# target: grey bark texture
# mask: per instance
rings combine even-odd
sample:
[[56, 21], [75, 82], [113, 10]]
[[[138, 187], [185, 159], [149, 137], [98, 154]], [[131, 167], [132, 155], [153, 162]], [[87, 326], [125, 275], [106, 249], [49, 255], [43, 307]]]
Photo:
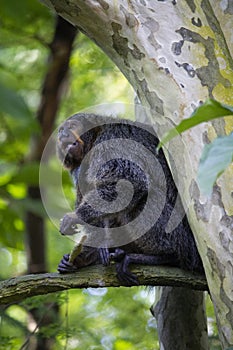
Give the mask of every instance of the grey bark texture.
[[160, 350], [170, 349], [177, 350], [198, 350], [208, 349], [208, 337], [206, 336], [207, 332], [205, 317], [205, 311], [203, 293], [194, 291], [184, 288], [165, 287], [162, 292], [162, 296], [160, 300], [152, 311], [157, 320], [159, 332]]
[[[210, 97], [225, 103], [233, 105], [232, 87], [233, 83], [233, 66], [232, 55], [233, 51], [232, 32], [233, 13], [231, 1], [209, 0], [164, 1], [150, 0], [85, 0], [73, 0], [69, 1], [55, 0], [45, 0], [47, 5], [76, 26], [99, 45], [121, 70], [134, 88], [143, 106], [147, 108], [154, 126], [159, 136], [183, 119], [188, 117], [200, 103]], [[232, 190], [233, 186], [232, 165], [219, 179], [210, 198], [201, 194], [196, 182], [197, 167], [204, 144], [213, 140], [216, 136], [231, 132], [233, 127], [232, 117], [203, 124], [192, 129], [170, 142], [167, 152], [167, 157], [181, 194], [183, 203], [187, 209], [189, 218], [204, 265], [211, 296], [215, 309], [223, 349], [233, 346], [233, 294], [232, 283], [233, 261], [233, 205]]]

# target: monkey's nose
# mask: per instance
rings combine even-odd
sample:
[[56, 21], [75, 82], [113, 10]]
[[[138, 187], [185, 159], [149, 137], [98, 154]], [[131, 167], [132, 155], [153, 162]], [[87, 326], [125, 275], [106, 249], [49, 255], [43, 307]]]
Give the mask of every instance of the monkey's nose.
[[59, 131], [59, 137], [60, 139], [64, 138], [68, 138], [71, 134], [70, 130], [67, 128], [61, 128]]

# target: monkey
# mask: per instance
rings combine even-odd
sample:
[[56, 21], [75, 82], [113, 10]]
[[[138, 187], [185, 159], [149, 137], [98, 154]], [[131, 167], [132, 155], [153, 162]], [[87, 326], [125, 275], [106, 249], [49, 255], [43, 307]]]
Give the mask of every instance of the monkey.
[[[176, 204], [180, 197], [162, 149], [157, 151], [159, 140], [151, 126], [123, 119], [92, 114], [78, 113], [66, 120], [59, 128], [57, 142], [57, 154], [66, 169], [70, 172], [76, 191], [75, 211], [65, 215], [61, 221], [60, 232], [64, 235], [74, 235], [77, 224], [83, 226], [89, 239], [84, 242], [81, 253], [70, 262], [69, 254], [65, 254], [58, 266], [58, 271], [62, 273], [75, 272], [82, 267], [95, 264], [109, 265], [112, 261], [115, 265], [117, 277], [123, 285], [138, 285], [138, 279], [129, 269], [129, 264], [165, 265], [177, 267], [194, 272], [204, 274], [202, 262], [196, 246], [193, 234], [181, 203], [177, 208]], [[178, 223], [169, 229], [169, 223], [172, 217], [178, 218]], [[126, 196], [128, 200], [127, 205], [122, 205]], [[117, 201], [115, 209], [110, 207]], [[138, 220], [143, 212], [145, 217]]]

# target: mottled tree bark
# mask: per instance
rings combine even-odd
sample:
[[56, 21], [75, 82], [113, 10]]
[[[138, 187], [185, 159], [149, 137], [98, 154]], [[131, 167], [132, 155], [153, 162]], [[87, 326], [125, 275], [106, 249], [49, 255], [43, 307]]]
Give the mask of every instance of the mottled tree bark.
[[[209, 0], [164, 1], [150, 0], [85, 0], [73, 0], [69, 1], [55, 0], [45, 0], [44, 2], [62, 16], [76, 25], [108, 54], [132, 84], [142, 104], [150, 110], [151, 118], [159, 136], [171, 127], [190, 115], [200, 102], [212, 97], [228, 104], [233, 104], [232, 85], [233, 81], [232, 44], [232, 24], [233, 14], [231, 1]], [[171, 142], [167, 154], [168, 162], [172, 157], [171, 167], [174, 173], [174, 164], [176, 165], [178, 185], [184, 205], [189, 209], [189, 218], [204, 265], [212, 299], [214, 304], [222, 346], [226, 348], [233, 345], [233, 295], [232, 291], [233, 241], [232, 233], [233, 217], [233, 207], [232, 188], [233, 184], [232, 167], [227, 170], [218, 181], [211, 197], [207, 198], [200, 194], [196, 181], [198, 163], [204, 144], [210, 141], [218, 135], [229, 133], [233, 126], [232, 118], [203, 124], [190, 130]]]

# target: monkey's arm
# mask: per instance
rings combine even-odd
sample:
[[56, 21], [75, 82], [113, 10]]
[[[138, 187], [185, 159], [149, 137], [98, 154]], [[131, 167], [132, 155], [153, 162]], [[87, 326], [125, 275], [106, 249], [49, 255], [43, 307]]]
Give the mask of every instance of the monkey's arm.
[[[85, 223], [95, 226], [102, 227], [110, 226], [110, 222], [116, 221], [119, 226], [126, 224], [126, 216], [128, 220], [132, 219], [131, 214], [132, 212], [136, 213], [140, 211], [139, 209], [147, 195], [147, 180], [145, 175], [141, 169], [131, 162], [120, 159], [112, 160], [100, 167], [97, 175], [93, 176], [89, 175], [92, 185], [90, 190], [87, 189], [85, 193], [81, 192], [83, 196], [74, 213], [69, 213], [65, 215], [61, 222], [60, 231], [62, 234], [71, 235], [75, 233], [76, 224], [85, 225]], [[126, 203], [122, 208], [119, 208], [123, 202]], [[108, 210], [112, 206], [113, 210]], [[101, 164], [101, 160], [97, 160]], [[123, 186], [119, 187], [119, 183]], [[122, 185], [122, 180], [124, 181]]]
[[[147, 195], [147, 186], [145, 177], [143, 177], [143, 173], [131, 163], [119, 159], [116, 161], [108, 162], [108, 164], [101, 167], [96, 178], [92, 180], [95, 185], [91, 190], [84, 193], [81, 201], [77, 207], [74, 213], [66, 214], [61, 222], [60, 230], [62, 234], [74, 234], [76, 225], [78, 224], [83, 225], [87, 224], [107, 229], [117, 225], [121, 226], [127, 224], [126, 220], [130, 221], [133, 218], [131, 212], [137, 213], [138, 204]], [[133, 186], [133, 195], [126, 207], [119, 211], [116, 205], [116, 211], [109, 212], [109, 206], [118, 198], [117, 185], [119, 180], [125, 180]], [[59, 272], [67, 272], [75, 270], [79, 267], [93, 264], [96, 259], [93, 261], [89, 259], [88, 252], [84, 251], [78, 257], [72, 264], [68, 263], [69, 256], [65, 255], [58, 267]], [[110, 256], [109, 249], [105, 248], [100, 248], [94, 253], [98, 255], [98, 261], [105, 265], [109, 264], [110, 260]], [[127, 197], [127, 192], [123, 186], [123, 195]], [[88, 255], [86, 260], [85, 254]]]
[[[104, 227], [110, 222], [115, 219], [118, 221], [119, 225], [124, 225], [126, 222], [120, 222], [122, 218], [129, 214], [129, 219], [132, 212], [139, 209], [142, 202], [146, 197], [148, 193], [148, 187], [147, 178], [142, 169], [132, 162], [121, 159], [114, 159], [109, 161], [100, 167], [97, 174], [92, 179], [92, 189], [84, 194], [81, 202], [76, 209], [76, 214], [79, 220], [87, 223], [93, 225]], [[101, 165], [101, 161], [99, 158], [99, 162]], [[91, 178], [91, 174], [87, 175]]]

